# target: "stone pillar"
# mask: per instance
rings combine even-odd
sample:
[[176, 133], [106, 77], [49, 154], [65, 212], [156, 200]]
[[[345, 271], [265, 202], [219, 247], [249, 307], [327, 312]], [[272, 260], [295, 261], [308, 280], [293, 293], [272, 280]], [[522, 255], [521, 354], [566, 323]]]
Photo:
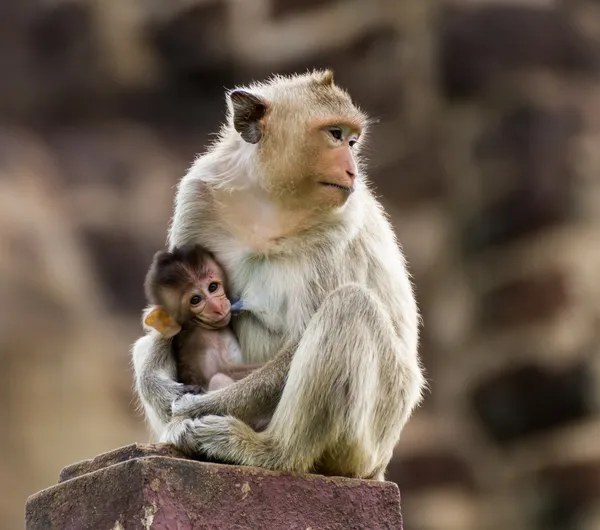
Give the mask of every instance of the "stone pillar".
[[394, 483], [308, 475], [291, 475], [255, 468], [209, 463], [187, 459], [171, 446], [133, 444], [65, 468], [60, 472], [59, 483], [30, 497], [26, 509], [26, 530], [134, 530], [265, 529], [274, 530], [341, 529], [385, 529], [402, 530], [399, 489]]

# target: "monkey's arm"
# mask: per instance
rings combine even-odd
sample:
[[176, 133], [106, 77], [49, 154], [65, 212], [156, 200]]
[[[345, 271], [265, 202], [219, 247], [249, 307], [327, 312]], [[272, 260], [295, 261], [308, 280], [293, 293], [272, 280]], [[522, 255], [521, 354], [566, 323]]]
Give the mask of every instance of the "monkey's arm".
[[228, 363], [225, 365], [223, 365], [219, 371], [232, 378], [235, 382], [245, 378], [252, 373], [264, 366], [264, 364], [240, 364]]
[[284, 349], [271, 360], [252, 372], [243, 379], [225, 388], [202, 395], [185, 394], [173, 403], [172, 411], [174, 416], [193, 417], [199, 417], [210, 414], [225, 415], [232, 415], [248, 423], [267, 414], [271, 414], [277, 405], [285, 384], [294, 349], [291, 345]]
[[174, 357], [171, 350], [171, 340], [162, 338], [156, 333], [149, 333], [136, 341], [132, 348], [132, 360], [134, 375], [135, 388], [145, 412], [148, 421], [155, 434], [159, 436], [171, 417], [171, 405], [174, 400], [186, 392], [188, 388], [176, 381], [176, 366]]

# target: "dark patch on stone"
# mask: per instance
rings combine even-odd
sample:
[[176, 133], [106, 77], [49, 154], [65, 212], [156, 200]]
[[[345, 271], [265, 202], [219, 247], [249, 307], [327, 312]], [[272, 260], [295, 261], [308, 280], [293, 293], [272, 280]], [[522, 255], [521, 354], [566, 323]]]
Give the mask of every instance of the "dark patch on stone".
[[498, 443], [509, 443], [534, 434], [549, 430], [585, 417], [593, 412], [593, 383], [590, 369], [586, 363], [580, 363], [561, 371], [552, 372], [535, 365], [527, 365], [509, 370], [482, 383], [473, 392], [471, 398], [475, 413], [490, 436]]
[[57, 119], [63, 122], [75, 118], [80, 119], [87, 114], [92, 115], [99, 110], [97, 102], [105, 96], [102, 92], [106, 87], [107, 77], [102, 68], [92, 10], [88, 4], [67, 2], [41, 11], [32, 23], [29, 43], [33, 66], [39, 86], [43, 88], [43, 96], [40, 100], [41, 106], [39, 112], [48, 119]]
[[303, 14], [314, 9], [334, 4], [339, 4], [345, 0], [337, 0], [333, 2], [330, 0], [273, 0], [271, 3], [271, 13], [272, 17], [277, 18], [295, 14]]
[[550, 319], [566, 307], [569, 301], [568, 283], [565, 277], [560, 271], [551, 272], [538, 274], [532, 277], [522, 278], [501, 286], [485, 294], [480, 300], [480, 321], [485, 330], [494, 330], [540, 322]]
[[224, 2], [213, 2], [186, 9], [163, 25], [149, 28], [149, 39], [156, 51], [166, 73], [166, 79], [177, 84], [193, 85], [200, 93], [211, 88], [220, 92], [222, 99], [223, 85], [219, 86], [211, 79], [215, 77], [220, 81], [232, 68], [232, 56], [225, 35], [227, 20], [227, 8]]
[[235, 82], [231, 76], [215, 74], [205, 81], [184, 80], [173, 77], [161, 86], [147, 90], [120, 94], [116, 103], [119, 114], [126, 118], [149, 125], [161, 133], [165, 132], [165, 140], [168, 145], [173, 138], [186, 136], [182, 140], [189, 140], [190, 135], [203, 137], [195, 144], [194, 155], [205, 145], [206, 145], [225, 118], [226, 105], [224, 95], [224, 87], [232, 87], [240, 81], [237, 77]]
[[[524, 106], [515, 109], [506, 115], [497, 129], [484, 136], [476, 147], [475, 156], [482, 165], [486, 159], [506, 161], [515, 173], [511, 177], [515, 182], [512, 191], [498, 199], [466, 226], [463, 235], [463, 245], [467, 253], [480, 251], [489, 246], [504, 244], [565, 220], [573, 215], [573, 175], [569, 157], [570, 140], [581, 126], [579, 113], [569, 110], [553, 112], [543, 109]], [[485, 173], [481, 185], [485, 194], [486, 182], [507, 176]]]
[[123, 232], [109, 232], [89, 228], [82, 230], [82, 238], [91, 255], [93, 264], [101, 284], [104, 288], [112, 311], [138, 313], [145, 302], [143, 287], [143, 280], [152, 258], [151, 253], [147, 255], [139, 246], [137, 240], [130, 234]]
[[553, 465], [539, 472], [535, 482], [540, 494], [542, 501], [536, 515], [541, 527], [553, 530], [561, 530], [565, 528], [575, 528], [580, 515], [600, 502], [600, 460], [560, 465]]
[[417, 454], [391, 460], [386, 472], [386, 478], [397, 483], [404, 495], [417, 494], [428, 489], [446, 486], [458, 486], [470, 492], [476, 491], [475, 480], [466, 462], [458, 456], [446, 451], [440, 451], [432, 454]]
[[495, 5], [473, 8], [446, 8], [440, 18], [440, 28], [441, 80], [444, 92], [449, 98], [465, 98], [475, 96], [502, 75], [518, 69], [526, 70], [538, 67], [550, 68], [567, 73], [588, 73], [597, 74], [599, 62], [597, 46], [587, 40], [581, 30], [559, 9], [545, 9], [521, 6], [505, 6]]
[[150, 123], [161, 128], [173, 126], [180, 134], [182, 126], [193, 133], [207, 135], [214, 132], [225, 116], [224, 89], [247, 82], [254, 77], [254, 72], [246, 72], [236, 60], [224, 36], [227, 23], [225, 2], [213, 2], [183, 10], [167, 22], [153, 25], [147, 28], [147, 40], [162, 69], [159, 84], [142, 90], [119, 94], [117, 105], [120, 113], [130, 118]]
[[40, 14], [32, 27], [32, 48], [40, 67], [49, 69], [62, 68], [89, 68], [88, 60], [93, 59], [91, 40], [93, 28], [89, 6], [77, 3], [62, 3]]

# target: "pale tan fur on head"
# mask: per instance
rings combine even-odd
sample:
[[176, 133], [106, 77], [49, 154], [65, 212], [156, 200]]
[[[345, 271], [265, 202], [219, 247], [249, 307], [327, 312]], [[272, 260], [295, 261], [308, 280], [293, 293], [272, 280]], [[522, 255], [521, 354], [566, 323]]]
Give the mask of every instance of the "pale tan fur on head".
[[[298, 75], [284, 76], [276, 75], [262, 82], [253, 83], [245, 87], [238, 87], [232, 91], [227, 99], [228, 109], [228, 126], [224, 131], [224, 137], [229, 134], [238, 135], [234, 128], [234, 110], [231, 95], [241, 90], [254, 96], [264, 103], [266, 110], [260, 121], [260, 141], [250, 145], [238, 144], [241, 150], [248, 149], [256, 151], [253, 160], [258, 164], [258, 171], [255, 176], [262, 186], [276, 197], [284, 196], [288, 199], [293, 198], [295, 193], [301, 193], [302, 187], [306, 185], [311, 172], [316, 171], [313, 165], [318, 155], [314, 146], [309, 145], [309, 134], [318, 124], [335, 123], [353, 125], [359, 131], [363, 142], [369, 119], [352, 101], [348, 93], [334, 83], [333, 74], [330, 70], [321, 70]], [[353, 150], [359, 164], [358, 156], [359, 144]]]

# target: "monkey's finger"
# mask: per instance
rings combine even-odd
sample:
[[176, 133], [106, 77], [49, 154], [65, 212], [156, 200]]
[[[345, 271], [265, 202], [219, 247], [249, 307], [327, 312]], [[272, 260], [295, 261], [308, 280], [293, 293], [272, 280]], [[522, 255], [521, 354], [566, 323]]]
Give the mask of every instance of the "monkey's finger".
[[202, 388], [196, 385], [182, 385], [181, 390], [182, 394], [188, 393], [195, 394], [199, 394], [203, 393], [203, 392]]

